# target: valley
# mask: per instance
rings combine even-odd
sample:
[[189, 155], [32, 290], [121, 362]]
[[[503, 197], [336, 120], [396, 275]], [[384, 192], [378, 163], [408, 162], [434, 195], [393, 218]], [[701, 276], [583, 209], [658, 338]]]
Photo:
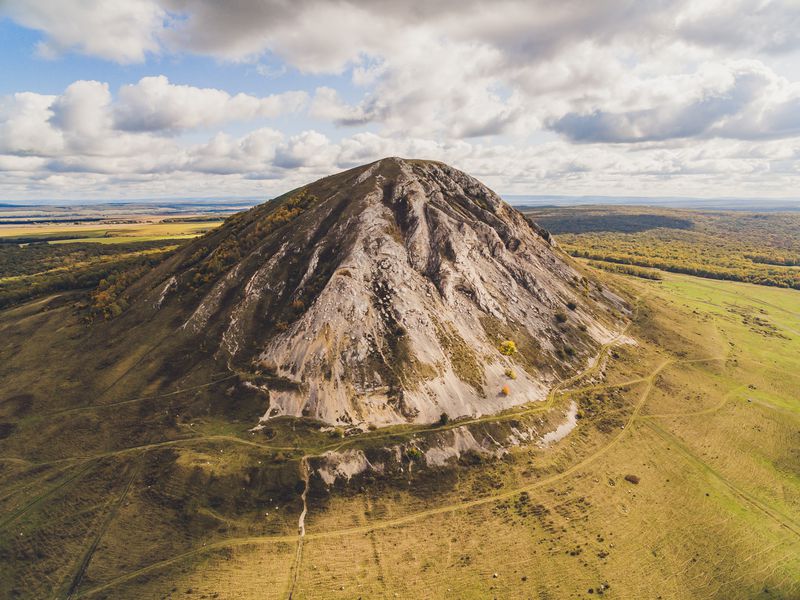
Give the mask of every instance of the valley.
[[0, 464], [0, 600], [800, 600], [800, 0], [407, 2], [243, 0], [0, 0]]
[[[618, 271], [573, 249], [583, 238], [552, 237], [470, 177], [439, 163], [388, 159], [315, 182], [236, 216], [198, 237], [117, 243], [9, 244], [4, 281], [48, 282], [53, 271], [71, 272], [77, 260], [106, 269], [99, 282], [30, 289], [0, 310], [0, 594], [9, 598], [649, 598], [790, 599], [800, 594], [800, 303], [793, 289], [655, 271]], [[549, 221], [552, 227], [599, 225], [603, 231], [631, 225], [644, 229], [631, 243], [642, 244], [682, 217], [589, 209], [583, 220]], [[785, 247], [777, 230], [770, 248]]]

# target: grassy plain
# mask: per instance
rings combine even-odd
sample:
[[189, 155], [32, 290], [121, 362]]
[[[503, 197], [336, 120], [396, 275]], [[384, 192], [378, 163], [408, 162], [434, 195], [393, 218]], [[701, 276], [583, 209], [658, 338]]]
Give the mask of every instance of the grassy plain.
[[172, 240], [191, 239], [220, 225], [222, 220], [180, 221], [169, 221], [120, 223], [55, 224], [37, 225], [7, 225], [0, 227], [0, 242], [21, 242], [46, 241], [50, 243], [67, 243], [88, 242], [110, 244], [162, 240]]
[[[439, 426], [394, 428], [341, 439], [302, 421], [285, 421], [257, 435], [248, 431], [253, 421], [210, 413], [156, 422], [152, 414], [189, 411], [192, 402], [225, 392], [212, 374], [178, 383], [172, 391], [141, 394], [131, 382], [159, 338], [144, 330], [141, 345], [100, 373], [82, 403], [66, 401], [78, 381], [65, 381], [47, 397], [47, 382], [61, 381], [56, 363], [44, 382], [31, 379], [37, 361], [51, 353], [69, 357], [70, 338], [80, 339], [56, 301], [42, 300], [0, 312], [0, 333], [8, 342], [0, 353], [0, 574], [0, 596], [12, 598], [528, 598], [793, 599], [800, 594], [800, 292], [667, 274], [661, 282], [597, 272], [596, 276], [628, 290], [640, 303], [627, 334], [636, 342], [610, 345], [599, 364], [555, 390], [547, 401], [497, 415]], [[403, 473], [312, 486], [306, 498], [305, 537], [298, 536], [304, 461], [327, 452], [396, 444], [466, 427], [477, 440], [531, 425], [545, 432], [560, 422], [573, 401], [581, 417], [571, 434], [549, 446], [522, 443], [498, 458], [471, 456], [441, 468], [426, 468], [410, 459]], [[47, 328], [62, 330], [64, 341], [50, 351], [44, 347]]]

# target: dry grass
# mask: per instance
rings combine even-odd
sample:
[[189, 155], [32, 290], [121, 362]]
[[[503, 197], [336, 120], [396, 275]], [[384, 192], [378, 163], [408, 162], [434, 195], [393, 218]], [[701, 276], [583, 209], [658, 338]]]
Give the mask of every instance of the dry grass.
[[[575, 382], [545, 405], [524, 408], [499, 420], [487, 418], [468, 426], [475, 432], [492, 432], [510, 419], [546, 432], [559, 422], [568, 403], [586, 397], [603, 404], [595, 415], [586, 415], [571, 434], [551, 447], [518, 446], [506, 458], [452, 465], [435, 472], [410, 471], [397, 478], [367, 482], [360, 480], [311, 494], [302, 551], [296, 561], [298, 454], [265, 446], [295, 444], [313, 454], [346, 441], [349, 448], [385, 442], [379, 431], [359, 441], [330, 440], [286, 428], [271, 441], [250, 441], [232, 426], [208, 417], [194, 433], [217, 436], [126, 451], [103, 439], [88, 445], [66, 436], [53, 451], [76, 459], [41, 465], [27, 464], [23, 440], [35, 434], [21, 417], [19, 431], [0, 444], [0, 523], [0, 595], [26, 597], [63, 596], [91, 545], [96, 544], [76, 597], [135, 598], [285, 598], [296, 575], [293, 598], [590, 598], [597, 597], [682, 599], [791, 598], [800, 596], [800, 455], [800, 320], [797, 292], [667, 275], [663, 283], [621, 279], [636, 292], [649, 294], [631, 332], [639, 344], [619, 346], [597, 372]], [[44, 319], [17, 309], [14, 321]], [[756, 311], [763, 324], [742, 317], [743, 311]], [[397, 430], [398, 440], [427, 433]], [[120, 506], [104, 529], [114, 502]], [[624, 479], [627, 474], [640, 478], [636, 486]]]

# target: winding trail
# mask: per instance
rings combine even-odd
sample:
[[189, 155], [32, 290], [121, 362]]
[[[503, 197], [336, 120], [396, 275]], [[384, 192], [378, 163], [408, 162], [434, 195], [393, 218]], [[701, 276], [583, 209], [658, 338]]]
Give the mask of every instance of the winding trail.
[[[681, 442], [654, 424], [651, 418], [656, 415], [641, 416], [641, 411], [654, 387], [657, 376], [665, 369], [674, 364], [725, 361], [725, 356], [683, 360], [665, 359], [643, 380], [647, 383], [624, 426], [608, 443], [563, 471], [528, 484], [494, 494], [470, 500], [444, 505], [394, 518], [375, 522], [362, 526], [325, 531], [306, 533], [304, 523], [305, 509], [301, 515], [297, 535], [257, 536], [234, 538], [211, 543], [201, 548], [196, 548], [122, 575], [81, 593], [76, 598], [89, 597], [141, 576], [209, 551], [239, 546], [266, 545], [280, 543], [298, 543], [298, 548], [292, 569], [289, 598], [293, 596], [302, 558], [302, 543], [306, 540], [329, 539], [399, 527], [425, 518], [486, 505], [514, 497], [523, 492], [531, 492], [566, 478], [591, 464], [617, 445], [633, 429], [632, 425], [640, 420], [652, 429], [656, 427], [669, 442], [678, 446]], [[754, 506], [782, 526], [799, 535], [800, 526], [788, 517], [768, 508], [751, 495], [730, 483], [681, 445], [682, 450], [692, 462], [700, 465], [726, 485], [738, 496]], [[302, 496], [305, 508], [305, 491]]]
[[[361, 526], [327, 531], [306, 533], [303, 521], [303, 534], [275, 536], [254, 536], [228, 539], [210, 543], [201, 548], [196, 548], [117, 577], [79, 594], [76, 598], [90, 597], [100, 592], [148, 573], [211, 550], [240, 546], [282, 543], [298, 543], [298, 549], [292, 571], [292, 582], [290, 588], [290, 598], [299, 573], [300, 560], [302, 555], [301, 545], [304, 540], [313, 540], [335, 538], [381, 530], [397, 527], [429, 517], [485, 505], [516, 496], [522, 492], [533, 491], [563, 479], [584, 468], [609, 451], [627, 435], [654, 387], [654, 381], [658, 374], [670, 365], [680, 362], [673, 359], [666, 359], [645, 378], [647, 383], [625, 425], [607, 444], [565, 470], [526, 485], [470, 500], [444, 505], [394, 518], [375, 522]], [[718, 358], [705, 358], [693, 362], [721, 360]]]

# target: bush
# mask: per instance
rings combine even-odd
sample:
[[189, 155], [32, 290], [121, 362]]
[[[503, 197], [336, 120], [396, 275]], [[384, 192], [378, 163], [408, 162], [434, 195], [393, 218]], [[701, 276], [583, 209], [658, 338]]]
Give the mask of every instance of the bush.
[[566, 322], [568, 318], [565, 312], [561, 311], [559, 311], [555, 313], [555, 318], [558, 323], [562, 323], [562, 324]]
[[448, 424], [449, 420], [449, 416], [447, 413], [443, 412], [440, 416], [438, 423], [441, 426]]
[[499, 350], [500, 350], [500, 353], [506, 356], [510, 356], [518, 352], [515, 342], [512, 340], [506, 340], [501, 342]]
[[411, 461], [418, 461], [422, 459], [423, 453], [418, 448], [414, 447], [408, 447], [405, 452], [406, 457]]
[[501, 393], [505, 396], [509, 396], [511, 391], [510, 392], [510, 388], [506, 383], [501, 389]]
[[577, 305], [576, 302], [572, 301], [568, 301], [567, 303], [567, 307], [571, 310], [573, 311], [577, 309]]
[[510, 368], [506, 368], [505, 371], [505, 376], [513, 380], [517, 378], [516, 372], [512, 369]]

